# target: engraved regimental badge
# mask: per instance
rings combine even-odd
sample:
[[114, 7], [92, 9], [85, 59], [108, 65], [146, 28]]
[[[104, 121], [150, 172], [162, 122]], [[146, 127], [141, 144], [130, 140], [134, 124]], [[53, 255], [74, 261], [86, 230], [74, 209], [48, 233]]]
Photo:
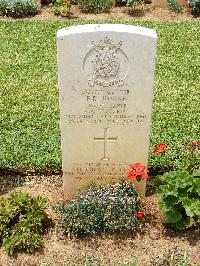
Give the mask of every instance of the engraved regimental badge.
[[92, 42], [93, 48], [95, 52], [94, 59], [93, 57], [92, 61], [93, 71], [94, 69], [93, 75], [89, 80], [89, 85], [93, 87], [93, 86], [97, 85], [105, 87], [109, 87], [116, 84], [120, 87], [124, 85], [124, 81], [119, 77], [120, 65], [120, 60], [117, 52], [120, 48], [122, 46], [122, 42], [119, 42], [116, 46], [110, 38], [106, 37], [105, 38], [105, 39], [100, 41], [98, 44], [94, 44], [94, 42]]

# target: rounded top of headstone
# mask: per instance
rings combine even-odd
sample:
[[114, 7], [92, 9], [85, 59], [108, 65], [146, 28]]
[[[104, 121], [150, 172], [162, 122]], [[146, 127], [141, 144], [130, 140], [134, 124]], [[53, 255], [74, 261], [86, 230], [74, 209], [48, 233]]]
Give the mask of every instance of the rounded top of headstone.
[[57, 38], [63, 37], [69, 35], [85, 33], [100, 32], [116, 32], [120, 33], [121, 32], [126, 33], [130, 33], [140, 35], [149, 36], [147, 37], [157, 38], [157, 35], [155, 30], [143, 27], [130, 25], [120, 24], [87, 24], [83, 25], [80, 25], [63, 28], [58, 30], [57, 34]]

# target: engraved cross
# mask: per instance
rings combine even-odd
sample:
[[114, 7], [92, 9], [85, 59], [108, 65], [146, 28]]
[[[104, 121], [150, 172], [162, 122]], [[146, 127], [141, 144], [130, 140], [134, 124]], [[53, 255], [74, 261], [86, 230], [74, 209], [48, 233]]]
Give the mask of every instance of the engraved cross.
[[95, 142], [96, 141], [100, 141], [104, 142], [104, 156], [102, 160], [109, 160], [107, 153], [108, 153], [108, 142], [115, 141], [117, 141], [118, 137], [110, 137], [109, 139], [108, 134], [108, 128], [105, 128], [104, 131], [104, 137], [102, 138], [98, 138], [94, 137]]

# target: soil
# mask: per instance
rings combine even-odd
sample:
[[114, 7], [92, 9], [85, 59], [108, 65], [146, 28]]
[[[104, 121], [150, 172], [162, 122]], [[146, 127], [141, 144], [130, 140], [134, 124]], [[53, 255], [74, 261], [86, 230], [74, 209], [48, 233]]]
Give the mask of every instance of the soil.
[[[10, 181], [8, 183], [8, 187], [4, 186], [5, 191], [1, 193], [1, 197], [7, 196], [13, 191], [23, 191], [35, 196], [38, 195], [48, 198], [48, 210], [47, 208], [48, 217], [52, 220], [52, 224], [46, 232], [44, 236], [44, 246], [33, 253], [17, 252], [12, 257], [8, 256], [4, 248], [0, 245], [0, 265], [5, 266], [9, 265], [22, 266], [47, 265], [41, 263], [56, 262], [61, 266], [63, 262], [74, 263], [72, 265], [82, 265], [83, 260], [88, 258], [97, 260], [114, 266], [119, 265], [119, 262], [134, 260], [137, 262], [137, 266], [158, 266], [173, 265], [171, 263], [181, 259], [184, 253], [187, 252], [189, 265], [199, 265], [200, 253], [200, 246], [199, 229], [192, 228], [180, 231], [167, 227], [165, 223], [165, 218], [162, 212], [160, 212], [158, 205], [158, 200], [153, 187], [148, 187], [147, 192], [147, 196], [142, 201], [144, 216], [141, 220], [140, 227], [136, 230], [132, 232], [126, 233], [111, 234], [107, 233], [83, 238], [77, 238], [71, 239], [63, 235], [59, 227], [59, 218], [53, 209], [55, 205], [64, 201], [65, 199], [62, 188], [62, 177], [58, 176], [41, 177], [43, 176], [26, 177], [24, 184], [20, 187], [13, 187]], [[2, 180], [13, 180], [10, 176], [1, 177]]]
[[[62, 16], [55, 16], [50, 7], [46, 6], [42, 6], [41, 12], [34, 16], [23, 18], [23, 20], [53, 20], [68, 19], [91, 20], [110, 20], [108, 19], [117, 20], [130, 20], [163, 21], [179, 21], [198, 20], [191, 15], [189, 8], [185, 7], [183, 13], [176, 13], [168, 10], [168, 8], [157, 8], [150, 5], [139, 6], [135, 11], [136, 12], [131, 12], [131, 8], [126, 6], [120, 7], [113, 7], [110, 13], [92, 14], [87, 14], [83, 13], [77, 5], [73, 5], [73, 15], [67, 16], [68, 17]], [[17, 20], [12, 18], [6, 18], [1, 16], [0, 19], [3, 20]], [[21, 19], [16, 19], [19, 20]]]

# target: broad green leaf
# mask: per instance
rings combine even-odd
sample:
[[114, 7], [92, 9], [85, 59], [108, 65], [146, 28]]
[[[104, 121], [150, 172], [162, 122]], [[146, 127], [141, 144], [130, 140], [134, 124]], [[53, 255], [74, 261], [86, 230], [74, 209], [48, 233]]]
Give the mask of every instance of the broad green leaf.
[[198, 179], [195, 179], [194, 190], [194, 192], [198, 194], [199, 197], [200, 195], [200, 178], [196, 178]]
[[178, 205], [181, 201], [181, 199], [177, 196], [171, 195], [167, 195], [169, 196], [166, 196], [163, 198], [163, 202], [164, 200], [166, 206], [169, 207], [173, 207], [171, 206]]
[[183, 202], [183, 206], [185, 209], [187, 216], [188, 216], [192, 217], [196, 215], [199, 216], [200, 214], [200, 200], [198, 199], [192, 199], [186, 198], [188, 199], [184, 199]]
[[179, 229], [184, 229], [186, 226], [185, 220], [181, 219], [183, 220], [178, 221], [176, 224], [176, 228]]
[[170, 211], [172, 212], [168, 212], [166, 213], [167, 217], [167, 221], [170, 223], [176, 223], [180, 221], [181, 221], [182, 217], [182, 214], [178, 211]]

